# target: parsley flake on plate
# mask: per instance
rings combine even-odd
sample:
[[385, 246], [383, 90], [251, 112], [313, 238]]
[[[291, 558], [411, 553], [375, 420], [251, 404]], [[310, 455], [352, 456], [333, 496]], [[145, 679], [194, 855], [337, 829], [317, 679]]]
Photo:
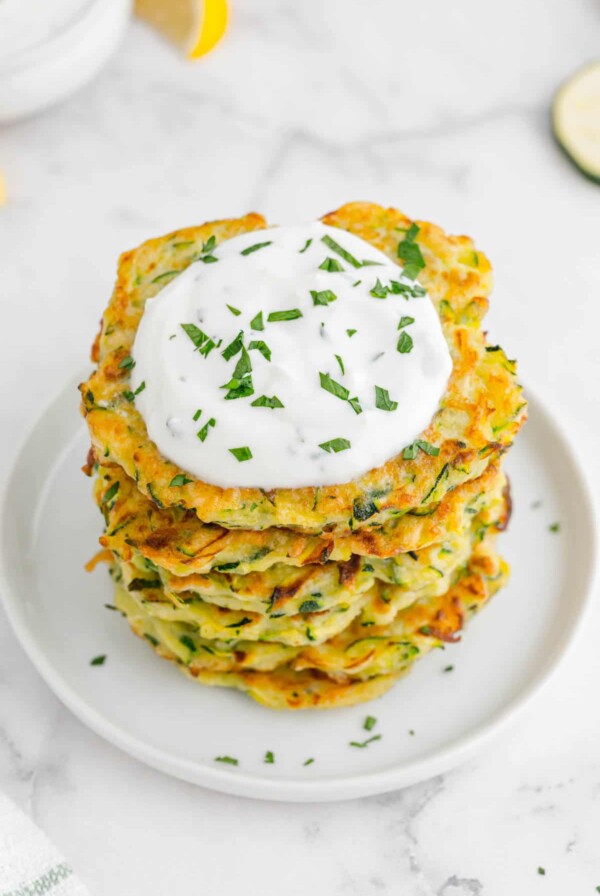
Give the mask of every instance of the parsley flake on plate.
[[378, 734], [373, 736], [362, 742], [353, 741], [349, 743], [350, 746], [360, 748], [365, 748], [373, 742], [381, 740], [382, 736]]

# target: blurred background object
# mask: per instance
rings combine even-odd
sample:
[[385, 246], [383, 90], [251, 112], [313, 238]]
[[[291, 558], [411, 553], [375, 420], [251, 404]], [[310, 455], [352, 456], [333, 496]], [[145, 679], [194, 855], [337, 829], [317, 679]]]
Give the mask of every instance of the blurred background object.
[[559, 89], [553, 102], [553, 126], [555, 136], [559, 144], [569, 158], [582, 173], [591, 180], [600, 184], [600, 62], [594, 62], [576, 71]]
[[135, 0], [135, 12], [185, 52], [189, 58], [197, 58], [209, 52], [222, 37], [227, 27], [228, 11], [226, 0]]
[[1, 0], [0, 5], [0, 122], [10, 121], [40, 111], [70, 95], [92, 78], [114, 51], [123, 33], [131, 8], [130, 0], [51, 0], [39, 3], [34, 0]]

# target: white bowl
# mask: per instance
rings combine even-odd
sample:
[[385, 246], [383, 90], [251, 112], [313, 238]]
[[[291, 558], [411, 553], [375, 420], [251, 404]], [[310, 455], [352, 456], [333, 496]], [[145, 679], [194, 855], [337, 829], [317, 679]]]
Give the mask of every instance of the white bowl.
[[89, 0], [82, 3], [63, 25], [46, 39], [0, 55], [0, 123], [22, 118], [42, 110], [66, 98], [90, 80], [108, 59], [120, 41], [131, 10], [131, 0]]

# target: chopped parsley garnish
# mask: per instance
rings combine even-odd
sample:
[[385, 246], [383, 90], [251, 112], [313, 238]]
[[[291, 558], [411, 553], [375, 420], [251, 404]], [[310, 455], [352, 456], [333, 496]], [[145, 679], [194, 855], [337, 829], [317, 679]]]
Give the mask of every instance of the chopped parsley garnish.
[[381, 284], [379, 278], [377, 278], [375, 285], [370, 291], [370, 295], [376, 298], [384, 299], [388, 296], [389, 288]]
[[440, 449], [424, 440], [419, 439], [404, 449], [402, 453], [403, 460], [412, 460], [416, 458], [419, 450], [430, 456], [438, 456], [440, 452]]
[[134, 393], [130, 390], [124, 390], [122, 394], [128, 402], [132, 402], [134, 401], [135, 397]]
[[252, 459], [253, 455], [249, 447], [245, 446], [244, 447], [234, 448], [228, 449], [231, 454], [235, 457], [238, 462], [243, 462]]
[[109, 488], [102, 499], [101, 504], [103, 505], [109, 503], [116, 495], [121, 484], [117, 481]]
[[267, 764], [274, 764], [275, 760], [273, 751], [268, 751], [265, 753], [264, 762]]
[[412, 337], [403, 329], [397, 343], [397, 351], [400, 353], [409, 353], [412, 349], [414, 345]]
[[362, 280], [357, 280], [352, 284], [353, 288], [354, 288], [361, 284], [362, 282]]
[[308, 758], [303, 764], [303, 766], [307, 766], [313, 764], [315, 760], [313, 759], [315, 758]]
[[185, 485], [193, 481], [193, 480], [185, 476], [185, 474], [178, 474], [170, 481], [169, 487], [180, 487]]
[[302, 312], [298, 309], [291, 309], [289, 310], [285, 310], [273, 312], [270, 313], [267, 318], [268, 322], [288, 321], [297, 319], [303, 317]]
[[238, 316], [241, 315], [241, 311], [233, 306], [226, 303], [226, 306], [234, 316]]
[[321, 290], [323, 291], [310, 290], [311, 298], [312, 296], [314, 306], [322, 305], [326, 306], [337, 299], [337, 295], [330, 290]]
[[135, 363], [134, 359], [129, 355], [123, 359], [118, 365], [120, 369], [130, 370], [134, 368], [136, 361]]
[[413, 298], [422, 296], [426, 294], [426, 290], [417, 284], [409, 284], [394, 280], [390, 280], [390, 282], [386, 287], [378, 278], [370, 293], [373, 297], [383, 299], [390, 295], [401, 295], [405, 298]]
[[362, 742], [358, 742], [354, 741], [349, 744], [350, 746], [360, 748], [365, 748], [371, 743], [376, 741], [381, 740], [382, 736], [378, 734], [371, 737]]
[[200, 417], [202, 413], [202, 409], [198, 409], [193, 416], [193, 421], [196, 422], [197, 422]]
[[215, 757], [214, 761], [236, 766], [240, 765], [238, 759], [226, 755], [224, 756], [219, 756]]
[[537, 873], [542, 876], [546, 874], [546, 869], [540, 866], [537, 870]]
[[350, 394], [348, 389], [346, 387], [332, 379], [328, 373], [319, 372], [321, 387], [342, 400], [347, 400]]
[[334, 259], [330, 257], [326, 257], [323, 262], [319, 265], [319, 269], [330, 272], [343, 272], [344, 268], [337, 259]]
[[320, 448], [329, 453], [333, 452], [337, 453], [351, 448], [351, 442], [344, 438], [336, 438], [326, 442], [318, 444]]
[[322, 237], [321, 241], [337, 254], [354, 267], [358, 268], [362, 266], [361, 262], [359, 261], [340, 245], [330, 236], [327, 234]]
[[216, 247], [216, 239], [214, 235], [211, 235], [207, 241], [203, 243], [202, 248], [199, 254], [199, 260], [208, 263], [216, 262], [218, 259], [212, 255], [212, 253]]
[[308, 238], [304, 246], [300, 251], [299, 249], [300, 254], [304, 253], [309, 247], [312, 243], [312, 238]]
[[171, 270], [162, 273], [158, 275], [151, 280], [151, 283], [156, 283], [161, 281], [167, 278], [175, 277], [180, 271]]
[[351, 338], [357, 331], [356, 329], [347, 329], [346, 332], [348, 336], [349, 337]]
[[350, 398], [350, 392], [345, 386], [332, 379], [328, 373], [319, 372], [320, 382], [321, 387], [336, 397], [348, 402], [357, 415], [363, 412], [358, 398]]
[[145, 381], [142, 381], [138, 388], [134, 391], [133, 395], [136, 396], [140, 394], [146, 388], [146, 384]]
[[193, 324], [181, 324], [182, 329], [184, 330], [202, 356], [206, 358], [214, 348], [221, 344], [221, 341], [217, 344], [206, 334], [195, 325]]
[[267, 361], [271, 361], [271, 351], [268, 345], [264, 341], [260, 340], [254, 340], [249, 343], [248, 347], [248, 351], [256, 349], [264, 356]]
[[549, 531], [553, 533], [558, 533], [560, 530], [560, 524], [559, 522], [555, 522], [549, 526]]
[[99, 655], [94, 658], [90, 661], [90, 665], [93, 666], [97, 666], [104, 665], [104, 664], [106, 660], [106, 655]]
[[262, 310], [254, 317], [250, 323], [251, 329], [258, 331], [263, 331], [264, 329], [263, 315]]
[[221, 387], [228, 390], [225, 396], [225, 400], [235, 400], [247, 397], [255, 393], [251, 376], [247, 375], [241, 378], [234, 377]]
[[454, 670], [454, 666], [452, 665], [448, 665], [450, 666], [446, 666], [443, 670], [445, 674]]
[[251, 403], [251, 406], [256, 407], [264, 407], [273, 409], [278, 408], [283, 408], [284, 406], [280, 399], [276, 396], [269, 397], [265, 395], [262, 395]]
[[426, 290], [417, 283], [408, 284], [392, 280], [390, 283], [390, 292], [394, 294], [402, 295], [406, 298], [408, 297], [415, 298], [424, 296], [426, 294]]
[[252, 245], [241, 251], [241, 255], [246, 256], [272, 244], [272, 241], [268, 241], [259, 243]]
[[371, 731], [377, 723], [377, 719], [372, 716], [367, 716], [364, 721], [363, 728], [368, 731]]
[[342, 375], [345, 375], [345, 369], [344, 364], [342, 359], [339, 354], [338, 356], [336, 353], [335, 357], [339, 365]]
[[392, 411], [396, 410], [399, 403], [391, 399], [388, 390], [377, 385], [375, 386], [376, 400], [376, 408], [386, 411]]
[[197, 433], [197, 438], [203, 443], [207, 437], [210, 428], [215, 426], [216, 424], [215, 418], [210, 418], [207, 422]]
[[405, 327], [413, 323], [414, 323], [415, 319], [409, 316], [402, 316], [399, 322], [397, 330], [401, 330]]
[[415, 280], [419, 272], [426, 266], [419, 246], [415, 241], [420, 229], [414, 222], [406, 232], [404, 239], [398, 243], [397, 252], [397, 256], [403, 261], [403, 275], [411, 280]]
[[252, 369], [250, 358], [247, 351], [242, 344], [241, 349], [241, 354], [234, 370], [233, 377], [225, 384], [221, 387], [228, 390], [225, 399], [230, 400], [246, 397], [254, 393], [253, 383], [251, 375]]
[[232, 342], [221, 352], [222, 356], [225, 360], [229, 360], [239, 352], [240, 352], [243, 346], [243, 341], [244, 333], [240, 330]]

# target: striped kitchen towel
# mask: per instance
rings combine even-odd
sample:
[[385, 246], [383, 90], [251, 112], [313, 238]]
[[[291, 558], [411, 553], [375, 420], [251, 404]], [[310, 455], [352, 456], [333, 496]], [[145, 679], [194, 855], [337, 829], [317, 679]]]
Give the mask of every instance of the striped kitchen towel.
[[71, 868], [64, 860], [40, 829], [2, 793], [0, 793], [0, 896], [74, 896], [89, 896], [88, 890], [75, 877]]

